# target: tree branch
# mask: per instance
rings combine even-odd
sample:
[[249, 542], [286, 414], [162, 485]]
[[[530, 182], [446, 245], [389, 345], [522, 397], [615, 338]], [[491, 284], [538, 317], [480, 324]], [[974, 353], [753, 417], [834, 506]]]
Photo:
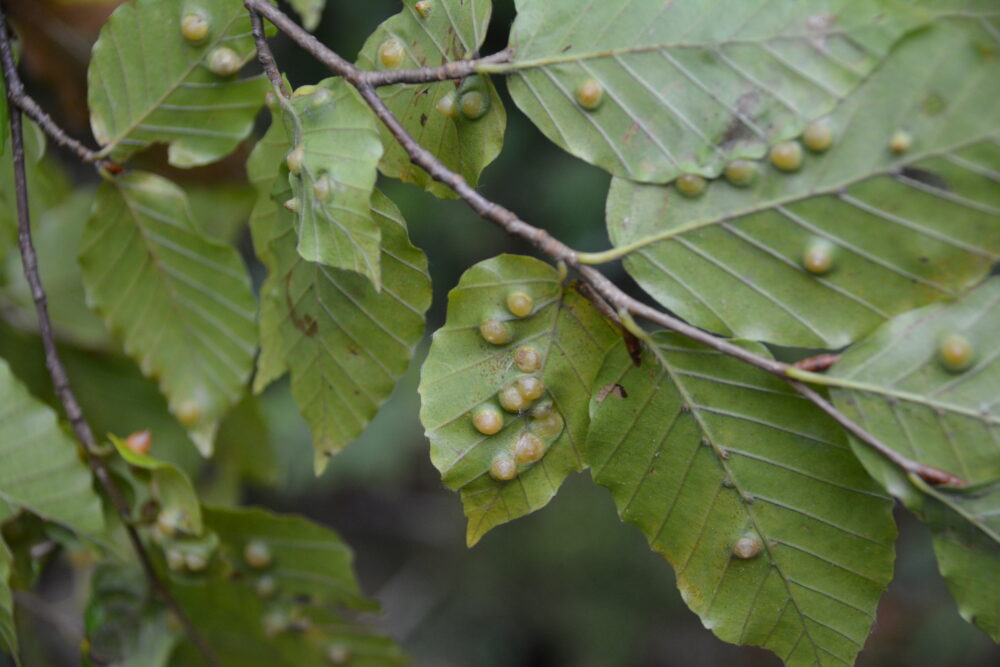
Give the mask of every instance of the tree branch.
[[132, 545], [153, 590], [176, 616], [191, 640], [212, 665], [219, 665], [206, 643], [157, 573], [148, 552], [132, 522], [131, 511], [122, 493], [103, 460], [98, 454], [98, 445], [73, 391], [57, 349], [47, 305], [47, 297], [42, 284], [32, 237], [25, 165], [21, 108], [16, 102], [16, 91], [19, 87], [4, 8], [0, 3], [0, 59], [8, 93], [11, 142], [18, 224], [18, 244], [24, 272], [36, 310], [46, 363], [56, 395], [63, 407], [76, 438], [83, 447], [88, 464], [107, 494], [122, 521]]
[[250, 2], [245, 2], [251, 21], [253, 36], [256, 44], [258, 60], [276, 92], [287, 98], [290, 94], [285, 85], [281, 74], [277, 67], [271, 50], [267, 42], [263, 22], [259, 13], [252, 7]]
[[[789, 365], [753, 353], [746, 349], [702, 330], [664, 312], [656, 310], [629, 296], [595, 268], [582, 264], [577, 252], [543, 230], [520, 220], [516, 214], [485, 197], [469, 185], [461, 175], [451, 170], [413, 138], [380, 97], [375, 89], [377, 81], [397, 83], [407, 81], [411, 73], [400, 71], [395, 73], [399, 78], [383, 77], [390, 72], [367, 72], [358, 68], [325, 46], [279, 10], [263, 0], [244, 0], [247, 7], [260, 13], [320, 62], [352, 84], [417, 166], [425, 170], [433, 179], [450, 187], [480, 216], [497, 224], [510, 234], [529, 241], [550, 257], [575, 268], [597, 293], [614, 307], [678, 333], [721, 353], [735, 358], [781, 378], [836, 421], [850, 433], [905, 471], [915, 474], [929, 483], [962, 485], [962, 480], [951, 474], [909, 459], [896, 451], [855, 423], [816, 391], [788, 376]], [[510, 50], [496, 54], [496, 63], [510, 56]], [[415, 83], [441, 79], [415, 78]], [[450, 78], [443, 71], [442, 78]]]

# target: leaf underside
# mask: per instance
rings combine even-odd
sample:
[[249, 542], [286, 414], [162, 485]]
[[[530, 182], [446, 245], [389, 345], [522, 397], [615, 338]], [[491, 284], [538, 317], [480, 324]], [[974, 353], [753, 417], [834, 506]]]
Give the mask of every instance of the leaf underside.
[[[536, 259], [522, 256], [502, 255], [471, 267], [449, 295], [447, 322], [436, 332], [421, 374], [421, 420], [431, 444], [431, 459], [448, 488], [460, 491], [468, 523], [467, 541], [474, 545], [489, 529], [546, 506], [568, 474], [584, 468], [583, 448], [588, 428], [587, 395], [606, 351], [613, 343], [617, 334], [601, 314], [571, 286], [564, 286], [556, 269]], [[514, 364], [514, 352], [522, 345], [534, 346], [542, 355], [543, 364], [537, 375], [543, 380], [547, 393], [540, 401], [550, 400], [566, 425], [539, 462], [523, 467], [515, 479], [503, 483], [491, 477], [488, 471], [494, 458], [509, 449], [531, 420], [527, 414], [506, 414], [503, 431], [486, 437], [472, 425], [470, 412], [483, 405], [496, 406], [496, 393], [522, 374]], [[513, 331], [511, 343], [495, 347], [482, 338], [478, 325], [486, 318], [504, 319]], [[507, 294], [522, 290], [534, 299], [534, 311], [528, 318], [518, 320], [506, 309]]]
[[[592, 423], [587, 449], [594, 480], [610, 490], [623, 519], [640, 527], [654, 549], [673, 564], [683, 599], [717, 636], [732, 643], [760, 645], [777, 653], [788, 665], [851, 664], [870, 632], [878, 599], [892, 577], [894, 529], [890, 500], [881, 494], [853, 456], [838, 426], [778, 379], [673, 334], [659, 333], [637, 369], [622, 345], [612, 350], [594, 386], [620, 385], [620, 393], [599, 392], [591, 404]], [[736, 558], [733, 547], [743, 537], [760, 550], [751, 558]], [[753, 344], [756, 353], [767, 355], [763, 347]]]
[[425, 254], [410, 244], [404, 220], [395, 205], [379, 191], [375, 191], [369, 213], [380, 228], [382, 237], [381, 260], [382, 290], [377, 293], [369, 280], [358, 274], [303, 260], [297, 251], [292, 214], [271, 198], [273, 187], [278, 203], [288, 196], [288, 186], [277, 166], [288, 147], [287, 133], [276, 123], [259, 143], [247, 166], [259, 196], [251, 221], [256, 250], [270, 274], [261, 291], [260, 333], [261, 354], [254, 386], [259, 391], [290, 368], [293, 393], [313, 433], [318, 470], [325, 466], [327, 458], [339, 451], [361, 433], [406, 370], [424, 330], [424, 315], [431, 302], [431, 289]]
[[[743, 190], [719, 179], [698, 200], [681, 197], [673, 187], [645, 186], [618, 179], [613, 184], [608, 203], [608, 226], [613, 243], [626, 253], [625, 268], [657, 300], [692, 323], [715, 332], [795, 346], [837, 348], [860, 338], [891, 317], [922, 305], [959, 294], [982, 279], [1000, 256], [1000, 104], [1000, 61], [989, 55], [1000, 47], [1000, 12], [990, 18], [946, 20], [908, 37], [858, 91], [840, 104], [827, 119], [835, 137], [833, 147], [824, 154], [807, 154], [802, 170], [791, 175], [763, 165], [755, 186]], [[817, 276], [802, 268], [807, 247], [821, 241], [833, 248], [833, 270]], [[890, 136], [903, 129], [913, 137], [911, 149], [900, 156], [889, 150]]]
[[[379, 95], [417, 142], [428, 149], [448, 168], [459, 173], [474, 187], [481, 173], [500, 153], [506, 124], [506, 112], [494, 86], [485, 76], [481, 88], [489, 96], [490, 108], [483, 117], [472, 121], [458, 114], [454, 119], [444, 115], [435, 108], [443, 97], [456, 91], [460, 83], [448, 81], [430, 84], [400, 85], [379, 88]], [[378, 57], [379, 48], [386, 40], [395, 39], [403, 45], [405, 56], [398, 68], [430, 67], [473, 57], [483, 43], [492, 12], [491, 0], [435, 0], [430, 14], [424, 19], [414, 8], [415, 0], [406, 0], [402, 11], [381, 24], [361, 49], [357, 63], [359, 67], [371, 70], [385, 69]], [[425, 171], [411, 162], [409, 156], [387, 129], [381, 127], [386, 152], [379, 167], [383, 174], [415, 184], [442, 198], [457, 197], [450, 188], [433, 180]]]
[[78, 454], [78, 446], [61, 428], [53, 411], [41, 402], [35, 399], [12, 373], [6, 361], [0, 360], [0, 475], [0, 506], [9, 505], [8, 509], [22, 507], [46, 520], [56, 522], [78, 533], [89, 535], [101, 534], [104, 524], [100, 498], [94, 491], [89, 470]]
[[382, 153], [375, 117], [356, 91], [342, 79], [327, 79], [319, 84], [312, 94], [293, 97], [280, 111], [281, 120], [297, 151], [301, 146], [301, 158], [297, 173], [286, 174], [298, 208], [294, 216], [298, 251], [304, 259], [337, 268], [355, 271], [369, 278], [378, 290], [381, 286], [380, 263], [380, 227], [371, 213], [372, 194], [377, 176], [377, 165]]
[[[666, 183], [687, 172], [715, 178], [732, 158], [761, 158], [771, 143], [796, 136], [809, 121], [831, 110], [870, 74], [904, 31], [916, 25], [922, 15], [900, 3], [868, 0], [840, 0], [792, 5], [780, 0], [724, 0], [706, 4], [703, 0], [597, 2], [520, 0], [510, 39], [514, 52], [510, 89], [514, 101], [550, 139], [573, 154], [620, 177], [651, 183]], [[586, 81], [596, 81], [604, 92], [599, 108], [588, 111], [577, 102], [577, 90]]]
[[[232, 152], [249, 134], [269, 84], [262, 74], [246, 79], [218, 76], [205, 63], [215, 48], [230, 48], [243, 63], [256, 53], [248, 16], [242, 0], [201, 0], [197, 2], [170, 0], [136, 0], [121, 5], [105, 24], [94, 46], [88, 73], [88, 96], [92, 130], [106, 155], [122, 162], [152, 143], [169, 143], [169, 164], [180, 167], [193, 167], [213, 162]], [[200, 44], [186, 41], [181, 32], [181, 18], [195, 10], [207, 19], [210, 33]]]
[[[867, 339], [849, 350], [830, 372], [841, 385], [832, 392], [837, 407], [891, 447], [914, 460], [951, 472], [973, 486], [969, 489], [931, 489], [917, 480], [906, 479], [895, 467], [856, 442], [854, 450], [871, 474], [931, 526], [940, 568], [958, 601], [961, 614], [996, 639], [1000, 641], [1000, 399], [1000, 339], [1000, 279], [994, 278], [953, 304], [934, 304], [892, 320]], [[938, 358], [938, 348], [943, 337], [956, 332], [971, 341], [976, 354], [970, 368], [960, 373], [948, 372]]]
[[171, 182], [149, 173], [131, 172], [101, 186], [81, 243], [80, 260], [89, 304], [96, 309], [110, 329], [123, 340], [126, 353], [138, 362], [144, 374], [157, 379], [174, 412], [204, 454], [210, 453], [217, 423], [227, 409], [238, 401], [251, 370], [255, 346], [255, 302], [245, 266], [233, 247], [207, 238], [192, 222], [184, 193]]

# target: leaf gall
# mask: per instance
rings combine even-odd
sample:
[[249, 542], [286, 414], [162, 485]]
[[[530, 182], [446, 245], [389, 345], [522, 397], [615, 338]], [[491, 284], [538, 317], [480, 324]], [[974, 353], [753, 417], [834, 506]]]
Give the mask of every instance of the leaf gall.
[[378, 49], [378, 59], [381, 66], [387, 69], [394, 69], [399, 67], [404, 62], [405, 56], [405, 51], [402, 43], [396, 39], [387, 39], [381, 43]]
[[756, 162], [750, 160], [738, 159], [729, 163], [724, 170], [724, 175], [730, 184], [737, 187], [747, 187], [753, 184], [756, 180], [759, 172], [759, 168]]
[[771, 163], [781, 171], [790, 172], [796, 171], [801, 167], [803, 159], [803, 152], [801, 144], [797, 141], [785, 141], [777, 144], [772, 147], [769, 155]]
[[744, 560], [748, 560], [754, 558], [760, 553], [762, 546], [760, 539], [753, 535], [748, 535], [738, 539], [733, 545], [732, 552], [735, 557]]
[[184, 15], [181, 20], [181, 34], [188, 42], [197, 43], [204, 41], [208, 37], [210, 30], [210, 25], [205, 16], [197, 12], [191, 12]]
[[512, 337], [509, 325], [502, 321], [492, 318], [483, 321], [480, 326], [480, 333], [485, 340], [494, 345], [503, 345], [509, 343]]
[[802, 141], [806, 148], [817, 153], [826, 151], [833, 145], [833, 132], [828, 122], [824, 120], [817, 120], [806, 126], [802, 136]]
[[542, 355], [534, 346], [521, 346], [516, 350], [514, 358], [516, 366], [523, 372], [530, 373], [540, 370], [542, 363]]
[[603, 100], [603, 86], [595, 79], [591, 78], [586, 80], [579, 85], [576, 92], [576, 97], [577, 101], [581, 107], [589, 111], [593, 111], [600, 107]]
[[974, 358], [974, 350], [970, 341], [963, 335], [956, 333], [950, 333], [941, 339], [938, 350], [938, 355], [941, 363], [947, 371], [957, 373], [966, 370], [971, 364]]
[[513, 457], [508, 454], [502, 454], [494, 459], [490, 466], [489, 473], [495, 480], [502, 481], [509, 481], [515, 478], [518, 474], [517, 465]]
[[695, 198], [700, 196], [704, 191], [707, 185], [706, 181], [702, 176], [695, 174], [682, 174], [675, 182], [675, 187], [682, 196], [689, 198]]
[[525, 293], [518, 291], [510, 294], [507, 298], [507, 306], [511, 313], [520, 318], [528, 317], [532, 313], [534, 305], [532, 297]]
[[229, 77], [237, 73], [242, 68], [242, 63], [236, 52], [227, 47], [219, 47], [212, 50], [208, 56], [208, 69], [220, 77]]
[[260, 540], [252, 540], [245, 545], [244, 552], [244, 559], [251, 568], [260, 570], [269, 567], [272, 562], [272, 555], [269, 546], [264, 542]]
[[504, 422], [503, 414], [493, 406], [489, 405], [478, 408], [474, 413], [472, 420], [474, 427], [481, 433], [485, 435], [492, 435], [497, 433], [503, 428]]

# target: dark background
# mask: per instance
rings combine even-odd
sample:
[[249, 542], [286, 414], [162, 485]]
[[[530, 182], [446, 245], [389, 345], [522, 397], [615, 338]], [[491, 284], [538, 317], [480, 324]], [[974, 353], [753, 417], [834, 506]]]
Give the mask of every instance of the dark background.
[[[277, 463], [276, 485], [243, 489], [243, 501], [308, 516], [334, 528], [355, 548], [362, 587], [384, 605], [385, 616], [372, 620], [403, 644], [417, 666], [540, 667], [657, 667], [703, 665], [780, 665], [768, 651], [730, 646], [716, 639], [680, 601], [668, 563], [650, 551], [638, 530], [619, 521], [609, 494], [591, 483], [587, 474], [572, 476], [552, 503], [542, 511], [491, 531], [473, 550], [465, 549], [465, 523], [458, 497], [444, 489], [429, 460], [427, 443], [418, 420], [417, 370], [427, 348], [424, 343], [411, 370], [364, 436], [333, 460], [326, 475], [313, 477], [310, 436], [283, 382], [269, 389], [261, 401]], [[1000, 649], [961, 619], [935, 567], [927, 530], [901, 510], [896, 579], [879, 607], [878, 621], [858, 664], [869, 666], [975, 667], [1000, 664]], [[599, 250], [609, 245], [603, 224], [604, 198], [610, 176], [557, 150], [518, 112], [498, 80], [510, 116], [503, 154], [482, 176], [481, 191], [578, 249]], [[87, 51], [107, 10], [58, 8], [55, 1], [21, 0], [10, 8], [27, 40], [36, 44], [25, 52], [24, 70], [31, 91], [68, 128], [92, 145], [86, 126], [85, 74]], [[471, 212], [462, 202], [440, 201], [411, 186], [385, 181], [380, 186], [397, 202], [409, 222], [413, 241], [428, 252], [436, 296], [429, 317], [429, 332], [441, 325], [447, 291], [471, 264], [502, 252], [532, 252]], [[38, 635], [24, 646], [28, 665], [75, 664], [80, 620], [31, 605], [48, 600], [62, 614], [81, 594], [69, 581], [70, 566], [57, 562], [42, 581], [38, 598], [28, 598], [20, 616]], [[400, 8], [396, 0], [331, 0], [316, 36], [343, 55], [352, 59], [371, 30]], [[44, 393], [44, 371], [31, 339], [4, 327], [1, 351], [40, 394]], [[277, 59], [295, 87], [330, 75], [281, 36], [272, 41]], [[216, 183], [222, 186], [241, 180], [245, 151], [231, 161], [192, 173], [169, 173], [182, 184]], [[493, 25], [483, 53], [502, 49], [514, 14], [512, 0], [496, 0]], [[81, 181], [93, 180], [92, 174], [67, 159], [65, 166]], [[102, 405], [108, 423], [114, 429], [115, 405]], [[86, 360], [107, 360], [101, 353], [71, 353]], [[619, 267], [611, 266], [611, 277], [628, 284]]]

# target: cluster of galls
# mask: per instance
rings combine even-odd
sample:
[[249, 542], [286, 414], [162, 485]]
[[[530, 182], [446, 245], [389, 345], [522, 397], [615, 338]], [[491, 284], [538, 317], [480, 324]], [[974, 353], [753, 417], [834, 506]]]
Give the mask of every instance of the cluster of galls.
[[[546, 390], [543, 381], [537, 374], [543, 367], [544, 357], [536, 347], [523, 345], [516, 348], [513, 354], [513, 364], [523, 373], [497, 393], [496, 403], [491, 402], [480, 406], [471, 413], [472, 426], [487, 437], [497, 434], [504, 428], [506, 419], [502, 411], [517, 415], [526, 415], [527, 424], [518, 435], [512, 446], [497, 454], [493, 460], [489, 470], [491, 477], [499, 481], [509, 481], [515, 478], [523, 468], [539, 461], [564, 428], [564, 420], [554, 408], [551, 401], [542, 400]], [[511, 327], [507, 322], [489, 317], [481, 323], [479, 330], [483, 339], [493, 345], [502, 346], [511, 343], [513, 338]], [[531, 316], [534, 310], [534, 300], [525, 292], [513, 292], [507, 298], [506, 307], [517, 319]]]
[[[184, 39], [194, 45], [202, 44], [211, 36], [212, 28], [209, 18], [200, 10], [189, 10], [182, 17], [180, 23], [180, 30]], [[243, 66], [242, 60], [235, 51], [227, 47], [216, 47], [210, 51], [206, 58], [206, 67], [215, 74], [222, 77], [229, 77], [237, 73]]]
[[202, 573], [207, 569], [216, 550], [216, 541], [188, 534], [183, 529], [185, 522], [181, 510], [173, 508], [166, 508], [160, 511], [152, 528], [152, 539], [162, 549], [168, 567], [174, 572]]

